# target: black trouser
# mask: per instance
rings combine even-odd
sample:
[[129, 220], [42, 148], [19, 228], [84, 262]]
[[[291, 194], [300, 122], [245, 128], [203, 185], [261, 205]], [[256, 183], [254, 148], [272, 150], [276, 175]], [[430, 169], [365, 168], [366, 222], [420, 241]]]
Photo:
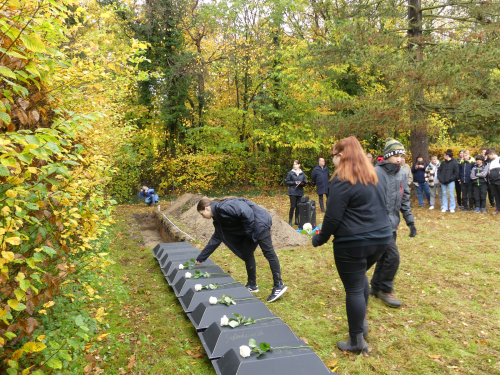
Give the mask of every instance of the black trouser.
[[494, 195], [496, 206], [496, 210], [500, 210], [500, 185], [491, 184], [490, 187], [493, 197]]
[[374, 291], [381, 291], [385, 293], [392, 293], [394, 280], [400, 264], [400, 257], [397, 245], [396, 246], [397, 232], [394, 232], [391, 240], [385, 251], [377, 262], [377, 263], [371, 282], [371, 286]]
[[[324, 206], [323, 199], [323, 194], [322, 194], [318, 194], [320, 207], [322, 213], [323, 212], [325, 211]], [[324, 195], [326, 195], [326, 201], [328, 201], [328, 194], [325, 194]]]
[[[280, 264], [272, 243], [271, 234], [270, 230], [265, 231], [267, 232], [262, 233], [257, 241], [257, 243], [260, 247], [266, 259], [268, 260], [271, 270], [273, 276], [274, 286], [280, 286], [282, 283], [281, 277]], [[257, 285], [256, 278], [256, 265], [254, 253], [256, 248], [255, 244], [252, 252], [250, 247], [242, 251], [242, 258], [245, 262], [247, 272], [248, 282], [249, 285]]]
[[456, 198], [457, 202], [457, 206], [463, 206], [462, 196], [462, 192], [461, 185], [459, 182], [460, 181], [455, 181]]
[[475, 202], [475, 207], [478, 208], [486, 208], [486, 201], [488, 186], [486, 183], [479, 185], [478, 186], [477, 181], [473, 184], [473, 194]]
[[473, 190], [473, 184], [472, 182], [466, 183], [463, 182], [461, 183], [462, 201], [464, 208], [473, 208], [474, 205], [473, 200], [473, 193], [472, 188]]
[[487, 190], [488, 198], [491, 205], [491, 206], [495, 206], [495, 199], [491, 190], [491, 186], [488, 182], [487, 187], [488, 185]]
[[299, 216], [298, 207], [297, 205], [300, 200], [301, 196], [296, 196], [290, 195], [290, 203], [289, 218], [289, 222], [292, 222], [294, 210], [295, 210], [295, 220], [296, 224], [298, 224]]
[[367, 270], [375, 263], [386, 250], [387, 245], [378, 245], [376, 246], [367, 246], [358, 248], [338, 249], [334, 249], [334, 254], [336, 266], [346, 292], [346, 309], [350, 335], [355, 336], [363, 332], [363, 322], [365, 318], [369, 294], [369, 286], [366, 274]]

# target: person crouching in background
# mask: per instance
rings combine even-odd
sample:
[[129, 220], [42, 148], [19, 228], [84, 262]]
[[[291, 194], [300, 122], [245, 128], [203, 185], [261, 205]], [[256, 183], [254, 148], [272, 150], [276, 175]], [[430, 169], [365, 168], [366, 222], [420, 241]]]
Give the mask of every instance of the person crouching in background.
[[145, 198], [145, 203], [149, 206], [153, 205], [159, 202], [159, 197], [155, 193], [154, 189], [148, 189], [148, 187], [144, 185], [141, 189], [140, 193], [138, 194], [139, 198]]

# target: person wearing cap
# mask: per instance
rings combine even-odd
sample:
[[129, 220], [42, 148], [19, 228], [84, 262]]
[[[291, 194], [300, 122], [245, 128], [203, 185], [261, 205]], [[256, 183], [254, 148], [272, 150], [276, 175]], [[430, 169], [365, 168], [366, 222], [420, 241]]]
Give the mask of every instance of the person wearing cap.
[[414, 222], [410, 200], [410, 192], [407, 175], [401, 168], [401, 158], [405, 153], [404, 147], [401, 143], [394, 139], [388, 137], [384, 151], [384, 160], [377, 163], [375, 168], [378, 178], [386, 182], [386, 201], [392, 228], [392, 238], [387, 248], [378, 261], [371, 282], [370, 294], [382, 300], [390, 307], [400, 307], [402, 303], [393, 293], [393, 283], [400, 264], [400, 257], [398, 248], [396, 243], [397, 237], [397, 232], [400, 222], [400, 213], [402, 213], [407, 225], [410, 229], [410, 237], [416, 237], [417, 231]]
[[470, 173], [470, 177], [472, 182], [472, 188], [475, 205], [475, 213], [487, 213], [486, 203], [488, 184], [487, 178], [489, 170], [489, 165], [484, 163], [484, 158], [481, 154], [475, 157], [475, 164], [472, 169]]
[[[442, 212], [448, 211], [448, 206], [451, 213], [455, 213], [456, 204], [454, 195], [455, 187], [455, 181], [459, 179], [459, 166], [457, 162], [453, 157], [453, 153], [451, 149], [449, 149], [443, 154], [444, 160], [438, 169], [439, 182], [441, 182], [442, 194]], [[447, 192], [449, 195], [449, 205], [448, 203]]]

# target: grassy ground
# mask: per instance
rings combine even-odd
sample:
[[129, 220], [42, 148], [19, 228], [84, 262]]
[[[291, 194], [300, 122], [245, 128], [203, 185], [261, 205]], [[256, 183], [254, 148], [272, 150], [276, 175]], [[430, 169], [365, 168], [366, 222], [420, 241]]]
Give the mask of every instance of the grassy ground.
[[[345, 355], [336, 348], [337, 341], [346, 339], [347, 325], [344, 300], [345, 294], [334, 264], [331, 243], [315, 249], [311, 246], [279, 251], [283, 278], [289, 289], [285, 296], [268, 307], [284, 320], [298, 336], [305, 338], [325, 363], [337, 367], [340, 374], [500, 374], [500, 288], [498, 284], [500, 272], [500, 239], [496, 231], [500, 218], [490, 215], [467, 213], [444, 214], [436, 210], [414, 208], [418, 237], [409, 238], [409, 229], [403, 223], [398, 232], [398, 243], [401, 255], [401, 266], [397, 276], [395, 293], [405, 303], [401, 309], [389, 309], [376, 299], [370, 300], [368, 318], [371, 329], [368, 342], [371, 352], [370, 357]], [[138, 226], [132, 214], [152, 210], [143, 205], [119, 206], [111, 251], [116, 263], [110, 271], [106, 299], [110, 334], [103, 343], [100, 353], [94, 353], [105, 365], [105, 374], [215, 374], [192, 325], [186, 317], [173, 293], [166, 283], [150, 248], [143, 248]], [[211, 258], [240, 281], [246, 282], [245, 265], [227, 250], [219, 249]], [[273, 284], [266, 259], [257, 251], [258, 280], [261, 291], [258, 295], [264, 302]], [[268, 209], [281, 207], [282, 218], [286, 219], [287, 196], [272, 196], [251, 198]]]

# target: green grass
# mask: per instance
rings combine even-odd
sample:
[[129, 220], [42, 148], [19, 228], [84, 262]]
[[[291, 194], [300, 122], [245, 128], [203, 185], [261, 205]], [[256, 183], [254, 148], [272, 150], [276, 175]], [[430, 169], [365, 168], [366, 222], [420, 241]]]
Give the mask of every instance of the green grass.
[[[500, 310], [498, 281], [500, 273], [500, 239], [496, 231], [500, 218], [472, 213], [443, 214], [437, 210], [414, 208], [418, 237], [408, 238], [409, 230], [403, 222], [398, 232], [398, 243], [401, 255], [401, 265], [395, 283], [395, 294], [405, 303], [401, 309], [390, 309], [376, 299], [370, 299], [368, 315], [370, 330], [368, 342], [371, 353], [370, 357], [346, 355], [336, 348], [337, 341], [346, 339], [347, 325], [344, 300], [345, 294], [334, 264], [331, 243], [315, 249], [311, 246], [279, 251], [283, 279], [290, 289], [283, 298], [268, 307], [285, 321], [298, 336], [305, 338], [325, 363], [336, 363], [338, 374], [500, 374]], [[150, 249], [140, 246], [140, 231], [132, 214], [152, 210], [142, 205], [117, 207], [111, 252], [115, 264], [110, 271], [106, 300], [110, 335], [102, 342], [100, 355], [101, 367], [111, 374], [215, 374], [192, 325], [186, 317], [172, 291], [168, 286]], [[225, 270], [230, 270], [237, 281], [247, 282], [244, 264], [227, 249], [218, 249], [211, 258]], [[258, 284], [261, 292], [256, 295], [265, 302], [273, 284], [267, 260], [257, 251]], [[278, 208], [279, 198], [282, 216], [286, 221], [287, 197], [275, 195], [251, 198], [269, 208]]]

